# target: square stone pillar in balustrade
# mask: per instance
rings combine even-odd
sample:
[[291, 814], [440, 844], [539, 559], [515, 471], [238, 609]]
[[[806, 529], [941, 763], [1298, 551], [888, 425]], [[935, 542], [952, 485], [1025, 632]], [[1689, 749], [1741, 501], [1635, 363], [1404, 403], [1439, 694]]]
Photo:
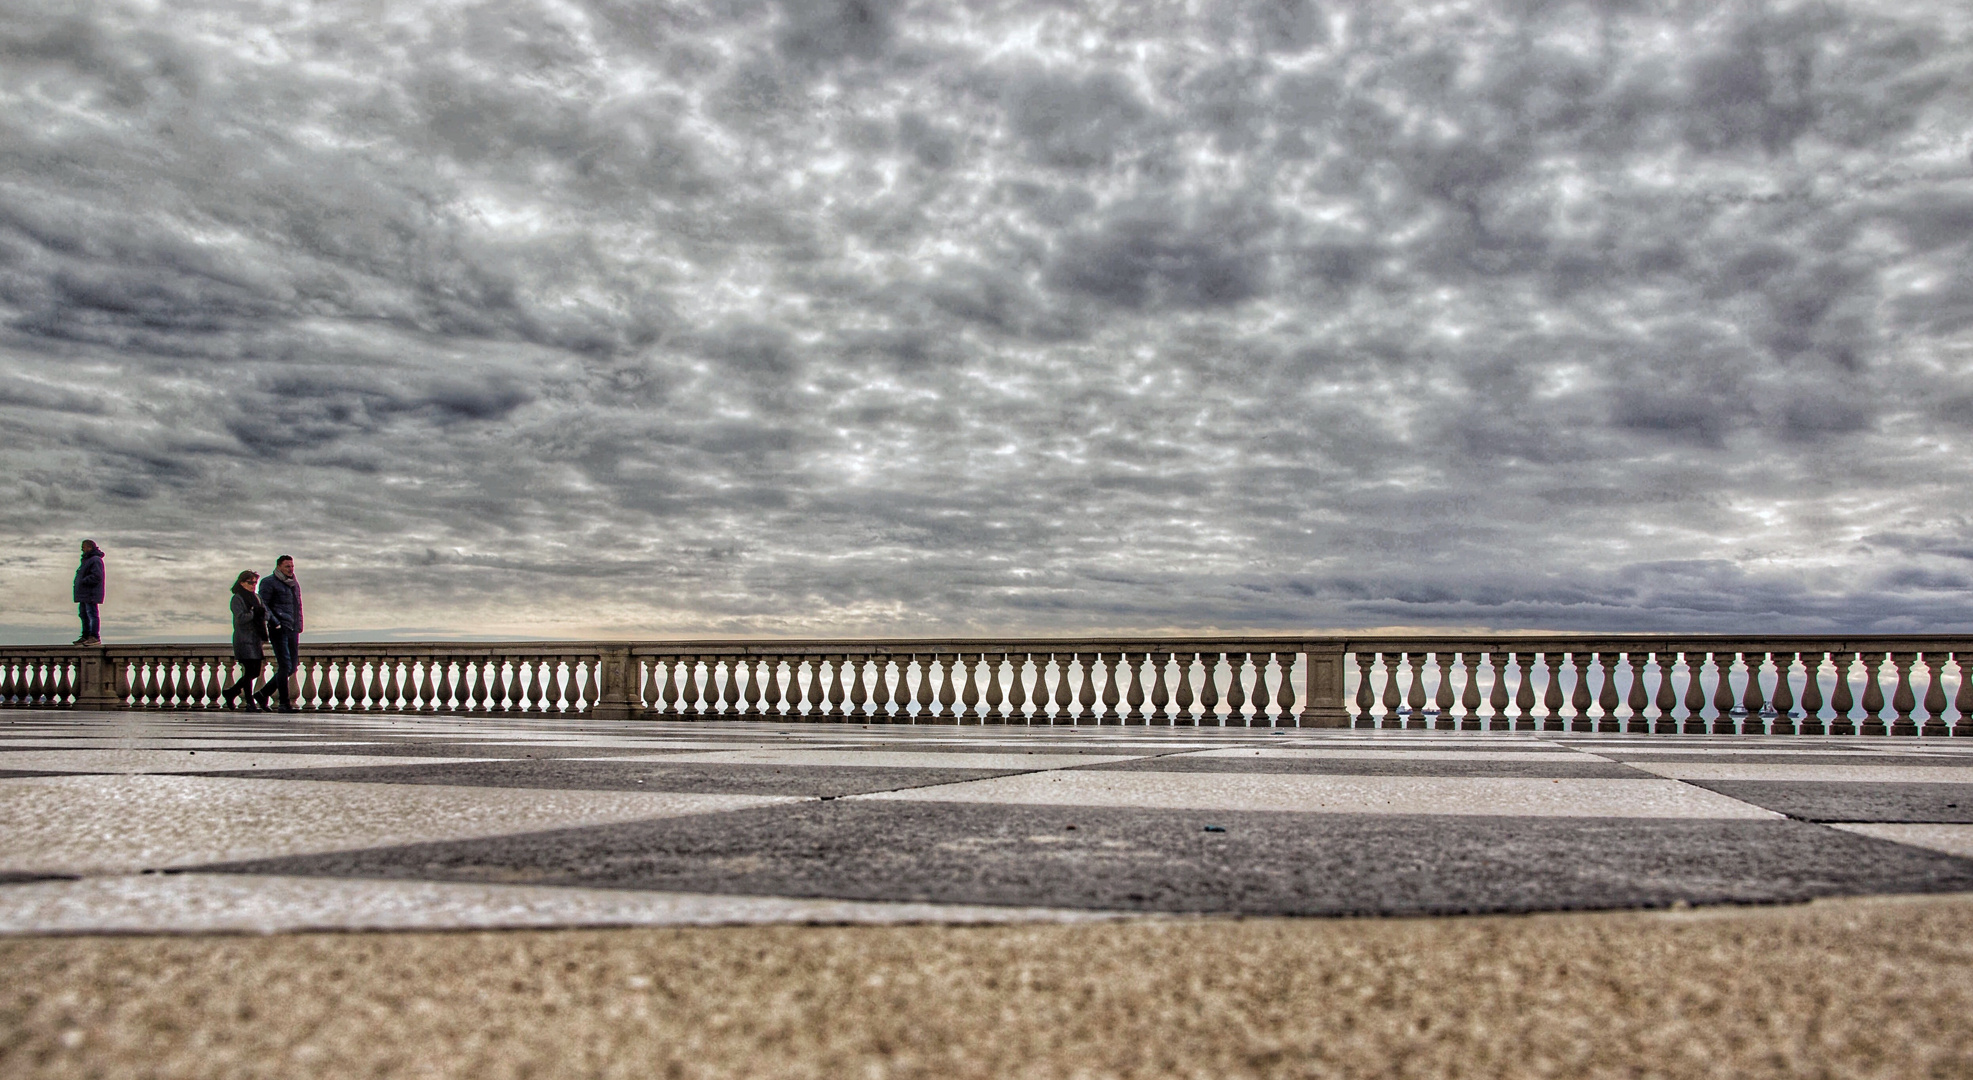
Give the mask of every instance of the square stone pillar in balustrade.
[[1342, 645], [1311, 645], [1305, 653], [1306, 673], [1306, 690], [1303, 709], [1298, 719], [1298, 726], [1320, 728], [1349, 728], [1350, 718], [1343, 699], [1344, 685], [1344, 649]]

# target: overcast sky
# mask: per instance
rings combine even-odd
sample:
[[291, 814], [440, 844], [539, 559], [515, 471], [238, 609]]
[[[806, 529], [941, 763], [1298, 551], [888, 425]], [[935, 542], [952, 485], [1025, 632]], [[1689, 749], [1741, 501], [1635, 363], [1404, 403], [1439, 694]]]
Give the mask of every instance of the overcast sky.
[[1148, 3], [824, 0], [133, 4], [0, 2], [0, 636], [68, 641], [76, 540], [91, 535], [110, 552], [106, 641], [220, 633], [232, 574], [296, 554], [316, 635], [902, 635], [1435, 626], [1573, 630], [1973, 630], [1973, 5], [1954, 3]]

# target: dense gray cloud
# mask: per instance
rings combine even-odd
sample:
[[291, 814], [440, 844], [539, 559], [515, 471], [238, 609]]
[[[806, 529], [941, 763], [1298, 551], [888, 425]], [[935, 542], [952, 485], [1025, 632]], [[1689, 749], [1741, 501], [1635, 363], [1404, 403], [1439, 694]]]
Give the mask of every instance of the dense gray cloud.
[[111, 638], [217, 632], [232, 571], [292, 550], [311, 584], [311, 628], [330, 633], [611, 635], [965, 633], [1408, 626], [1670, 630], [1973, 630], [1973, 12], [1923, 3], [1475, 3], [1433, 7], [1291, 0], [1113, 4], [907, 0], [509, 0], [436, 6], [0, 2], [0, 586], [9, 636], [61, 639], [73, 541], [90, 534], [112, 552]]

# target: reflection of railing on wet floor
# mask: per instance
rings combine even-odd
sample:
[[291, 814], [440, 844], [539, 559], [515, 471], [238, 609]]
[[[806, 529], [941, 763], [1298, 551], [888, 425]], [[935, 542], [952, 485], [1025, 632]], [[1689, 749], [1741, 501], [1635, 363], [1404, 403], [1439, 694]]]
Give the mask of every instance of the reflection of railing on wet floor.
[[[305, 644], [291, 690], [301, 710], [344, 713], [578, 716], [596, 719], [695, 718], [1047, 725], [1106, 724], [1666, 733], [1973, 735], [1973, 681], [1965, 678], [1973, 637], [1673, 637], [1635, 635], [1347, 636], [1154, 638]], [[224, 707], [219, 693], [239, 672], [228, 645], [0, 647], [0, 706], [49, 708], [206, 710]]]

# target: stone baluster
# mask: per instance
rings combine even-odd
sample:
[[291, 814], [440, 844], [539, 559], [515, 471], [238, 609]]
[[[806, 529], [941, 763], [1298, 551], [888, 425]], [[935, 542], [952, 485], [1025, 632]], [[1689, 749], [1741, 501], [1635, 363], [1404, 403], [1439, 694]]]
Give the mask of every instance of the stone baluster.
[[1075, 701], [1080, 710], [1074, 714], [1074, 721], [1078, 724], [1099, 719], [1094, 707], [1098, 700], [1094, 684], [1094, 667], [1101, 654], [1079, 653], [1074, 654], [1073, 659], [1077, 665], [1081, 682]]
[[1793, 713], [1796, 703], [1792, 683], [1797, 654], [1793, 652], [1773, 653], [1776, 676], [1775, 688], [1771, 701], [1775, 714], [1772, 729], [1774, 735], [1793, 735], [1799, 732]]
[[[1560, 731], [1567, 730], [1569, 722], [1563, 711], [1568, 701], [1562, 686], [1562, 673], [1568, 669], [1567, 659], [1563, 653], [1550, 650], [1540, 654], [1539, 659], [1544, 675], [1545, 686], [1542, 696], [1543, 713], [1542, 729], [1548, 731]], [[1580, 674], [1578, 674], [1576, 688], [1580, 691]]]
[[1247, 714], [1246, 727], [1270, 727], [1268, 711], [1272, 693], [1265, 680], [1269, 657], [1269, 652], [1250, 652], [1245, 654], [1240, 669], [1241, 673], [1251, 669], [1252, 675], [1251, 681], [1242, 673], [1241, 680], [1245, 687], [1246, 705], [1252, 711]]
[[1713, 653], [1716, 678], [1712, 700], [1715, 715], [1713, 719], [1713, 734], [1731, 734], [1735, 732], [1735, 725], [1732, 714], [1735, 704], [1735, 697], [1732, 686], [1732, 673], [1737, 654], [1732, 651]]
[[1244, 672], [1250, 655], [1243, 652], [1230, 652], [1225, 655], [1227, 666], [1226, 688], [1221, 695], [1221, 703], [1226, 707], [1222, 727], [1247, 727], [1246, 706], [1249, 698]]
[[292, 702], [295, 708], [306, 711], [335, 711], [335, 705], [330, 701], [332, 673], [328, 667], [329, 657], [299, 657], [292, 687]]
[[1402, 703], [1400, 687], [1401, 676], [1399, 670], [1403, 653], [1380, 652], [1382, 678], [1379, 696], [1379, 703], [1381, 707], [1380, 727], [1395, 727], [1402, 726], [1398, 710]]
[[1488, 695], [1488, 730], [1511, 730], [1513, 721], [1508, 712], [1510, 699], [1506, 669], [1512, 661], [1512, 654], [1489, 652], [1484, 657], [1490, 675], [1491, 685]]
[[815, 722], [821, 718], [826, 698], [826, 658], [819, 656], [804, 656], [790, 661], [789, 714], [790, 719]]
[[1818, 735], [1826, 733], [1821, 714], [1824, 703], [1820, 681], [1824, 656], [1823, 651], [1812, 651], [1799, 654], [1804, 668], [1804, 684], [1799, 706], [1803, 715], [1796, 727], [1798, 733], [1806, 735]]
[[[459, 687], [460, 711], [476, 715], [489, 713], [496, 707], [492, 700], [492, 684], [495, 677], [492, 658], [485, 656], [478, 656], [462, 661]], [[342, 692], [344, 673], [340, 666], [337, 677], [338, 695]]]
[[1187, 652], [1175, 655], [1175, 668], [1178, 680], [1173, 692], [1174, 724], [1197, 726], [1198, 720], [1192, 710], [1195, 699], [1191, 683], [1192, 670], [1201, 655], [1196, 652]]
[[1949, 731], [1944, 716], [1946, 701], [1942, 680], [1944, 673], [1944, 655], [1935, 651], [1922, 654], [1922, 659], [1927, 675], [1927, 688], [1922, 702], [1927, 716], [1921, 732], [1926, 736], [1946, 736]]
[[1533, 712], [1536, 701], [1531, 670], [1534, 656], [1530, 651], [1511, 655], [1518, 660], [1518, 683], [1514, 700], [1516, 709], [1514, 726], [1516, 730], [1536, 730], [1536, 722]]
[[871, 657], [872, 671], [870, 694], [870, 715], [873, 723], [888, 723], [893, 721], [890, 709], [891, 696], [890, 675], [891, 657], [887, 654], [878, 654]]
[[1125, 654], [1117, 653], [1103, 654], [1099, 653], [1096, 658], [1097, 663], [1106, 673], [1100, 700], [1104, 707], [1100, 720], [1104, 725], [1120, 725], [1123, 719], [1118, 707], [1122, 701], [1119, 670]]
[[1623, 729], [1617, 711], [1621, 701], [1616, 685], [1616, 658], [1618, 654], [1597, 651], [1594, 655], [1596, 665], [1600, 671], [1600, 688], [1597, 701], [1600, 712], [1596, 730], [1603, 732], [1618, 732]]
[[865, 679], [869, 658], [865, 656], [846, 656], [842, 658], [841, 663], [848, 666], [850, 674], [849, 682], [845, 689], [845, 700], [850, 707], [841, 714], [850, 719], [868, 719], [869, 713], [867, 706], [868, 694]]
[[840, 722], [846, 715], [843, 705], [846, 699], [846, 690], [843, 680], [843, 668], [847, 660], [846, 656], [839, 655], [831, 657], [824, 657], [824, 662], [828, 667], [830, 672], [827, 698], [828, 710], [826, 715], [832, 719]]
[[1630, 677], [1626, 703], [1628, 710], [1624, 730], [1630, 733], [1648, 733], [1651, 727], [1646, 713], [1650, 705], [1650, 696], [1646, 686], [1645, 671], [1649, 657], [1649, 653], [1634, 651], [1626, 654]]
[[1010, 724], [1022, 724], [1027, 722], [1025, 707], [1028, 702], [1026, 667], [1029, 654], [1017, 652], [1007, 655], [1008, 678], [1004, 722]]
[[1425, 720], [1425, 654], [1409, 652], [1400, 655], [1405, 663], [1405, 673], [1411, 677], [1405, 686], [1405, 728], [1414, 730], [1430, 728], [1430, 721]]
[[654, 708], [661, 707], [663, 716], [676, 719], [681, 713], [683, 667], [689, 662], [684, 658], [673, 656], [653, 657], [652, 679], [657, 683], [662, 672], [661, 683], [651, 703]]
[[723, 674], [720, 685], [718, 715], [725, 717], [736, 717], [740, 715], [743, 698], [743, 691], [740, 685], [740, 670], [746, 658], [736, 655], [721, 656], [719, 663]]
[[987, 674], [987, 682], [983, 692], [983, 705], [982, 714], [983, 722], [996, 725], [1006, 725], [1010, 719], [1005, 706], [1005, 695], [1001, 677], [1002, 670], [1007, 664], [1009, 658], [1007, 653], [992, 654], [982, 654]]
[[596, 664], [587, 657], [579, 656], [568, 656], [565, 661], [569, 677], [570, 687], [568, 698], [568, 710], [587, 716], [592, 714], [592, 708], [597, 699], [594, 677], [596, 673]]
[[535, 662], [542, 689], [541, 711], [545, 714], [556, 714], [560, 712], [565, 689], [562, 677], [560, 657], [538, 657]]
[[1199, 724], [1203, 726], [1219, 727], [1223, 725], [1218, 709], [1221, 698], [1218, 687], [1218, 666], [1224, 654], [1217, 652], [1201, 653], [1202, 667], [1201, 689], [1199, 696], [1200, 711]]
[[1888, 733], [1882, 714], [1885, 704], [1885, 700], [1880, 679], [1880, 670], [1886, 655], [1877, 651], [1860, 654], [1861, 663], [1864, 669], [1864, 691], [1861, 703], [1866, 717], [1859, 733], [1866, 736], [1880, 736]]
[[1277, 688], [1275, 699], [1277, 710], [1276, 721], [1283, 726], [1293, 725], [1299, 726], [1296, 695], [1293, 687], [1292, 668], [1298, 654], [1294, 652], [1276, 652], [1274, 656], [1277, 673]]
[[1955, 652], [1951, 654], [1959, 675], [1958, 689], [1954, 699], [1955, 718], [1952, 729], [1953, 736], [1973, 736], [1973, 673], [1968, 662], [1973, 655], [1965, 652]]
[[420, 690], [421, 658], [415, 655], [404, 658], [402, 662], [403, 674], [401, 687], [403, 700], [402, 713], [415, 715], [420, 712], [419, 694]]
[[541, 657], [541, 690], [543, 694], [541, 701], [541, 712], [546, 713], [562, 713], [562, 706], [568, 697], [568, 679], [562, 675], [562, 657], [554, 656]]
[[1455, 653], [1433, 652], [1430, 657], [1438, 677], [1434, 703], [1438, 713], [1435, 728], [1439, 730], [1457, 730], [1461, 721], [1454, 711], [1458, 701], [1454, 689], [1455, 676], [1458, 670]]
[[935, 693], [933, 673], [937, 663], [937, 654], [914, 654], [913, 658], [917, 671], [914, 700], [915, 707], [912, 717], [914, 723], [931, 721], [935, 716], [932, 707], [935, 702]]
[[762, 715], [760, 705], [762, 694], [760, 667], [760, 658], [749, 655], [735, 655], [731, 660], [737, 697], [731, 702], [734, 715], [757, 719]]
[[763, 716], [781, 718], [786, 713], [786, 700], [780, 680], [783, 661], [780, 656], [766, 656], [761, 658], [765, 674], [765, 682], [761, 689], [760, 711]]
[[1377, 654], [1367, 650], [1359, 650], [1355, 653], [1357, 669], [1357, 687], [1354, 699], [1356, 711], [1351, 726], [1358, 729], [1373, 728], [1377, 725], [1374, 711], [1377, 701], [1374, 685], [1374, 665]]
[[506, 666], [507, 672], [505, 681], [510, 702], [509, 711], [518, 714], [525, 714], [539, 710], [537, 706], [531, 704], [531, 697], [539, 694], [539, 673], [530, 657], [508, 656]]
[[1569, 656], [1574, 672], [1574, 685], [1569, 696], [1569, 706], [1573, 710], [1569, 719], [1569, 731], [1596, 731], [1596, 717], [1590, 716], [1590, 707], [1596, 704], [1596, 695], [1590, 692], [1590, 654], [1583, 652], [1572, 652]]
[[380, 700], [377, 706], [380, 712], [397, 712], [399, 688], [397, 667], [398, 663], [395, 658], [387, 657], [378, 661], [380, 672]]
[[900, 664], [898, 703], [899, 715], [911, 723], [924, 722], [932, 717], [931, 706], [935, 698], [931, 674], [936, 657], [929, 657], [925, 654], [912, 654], [907, 661]]
[[1835, 672], [1835, 680], [1830, 699], [1830, 708], [1834, 714], [1828, 726], [1828, 734], [1846, 736], [1858, 734], [1851, 713], [1856, 705], [1850, 678], [1856, 654], [1848, 651], [1830, 652], [1830, 659]]
[[980, 714], [977, 707], [980, 700], [980, 692], [977, 680], [977, 670], [980, 665], [985, 663], [985, 653], [960, 654], [959, 660], [965, 671], [964, 685], [959, 696], [959, 703], [962, 707], [959, 718], [963, 721], [980, 721]]
[[1891, 705], [1895, 715], [1889, 733], [1894, 736], [1917, 736], [1918, 729], [1912, 718], [1912, 712], [1916, 705], [1916, 701], [1910, 679], [1910, 670], [1916, 657], [1914, 653], [1895, 653], [1891, 657], [1896, 676]]
[[941, 679], [939, 687], [938, 700], [940, 707], [937, 717], [940, 723], [953, 724], [958, 723], [958, 716], [954, 708], [957, 698], [957, 685], [953, 669], [956, 661], [960, 659], [957, 654], [943, 654], [942, 658], [934, 657], [935, 663], [940, 669]]
[[1464, 670], [1463, 683], [1460, 693], [1460, 713], [1458, 726], [1460, 730], [1483, 730], [1486, 723], [1480, 711], [1483, 700], [1480, 689], [1479, 666], [1482, 654], [1467, 650], [1459, 655]]
[[446, 694], [440, 695], [439, 680], [447, 678], [450, 661], [433, 655], [424, 659], [424, 667], [420, 684], [419, 713], [449, 712], [449, 680]]
[[[131, 694], [131, 664], [120, 658], [111, 661], [112, 669], [112, 700], [118, 708], [132, 707]], [[0, 661], [0, 701], [11, 701], [11, 694], [6, 685], [7, 672], [11, 665], [4, 661]]]
[[1034, 674], [1033, 691], [1031, 698], [1032, 712], [1029, 723], [1033, 725], [1049, 725], [1054, 723], [1053, 685], [1049, 671], [1055, 660], [1055, 653], [1035, 653], [1033, 657]]
[[[679, 687], [679, 711], [674, 714], [683, 717], [698, 717], [698, 656], [681, 656], [677, 661], [681, 675], [685, 678]], [[667, 696], [665, 711], [671, 714], [671, 700]]]
[[1687, 674], [1686, 688], [1683, 701], [1684, 710], [1682, 734], [1704, 734], [1708, 731], [1704, 713], [1706, 702], [1703, 683], [1703, 674], [1707, 653], [1689, 650], [1683, 653]]
[[1742, 727], [1743, 733], [1756, 734], [1766, 734], [1766, 713], [1769, 706], [1768, 696], [1763, 681], [1763, 669], [1770, 659], [1765, 651], [1742, 652], [1742, 657], [1746, 670], [1746, 683], [1741, 702], [1744, 717]]
[[324, 669], [322, 682], [326, 699], [324, 706], [325, 710], [339, 712], [354, 711], [351, 706], [348, 670], [349, 661], [343, 657], [327, 657], [323, 659]]
[[506, 692], [508, 703], [507, 712], [524, 715], [528, 710], [528, 693], [534, 674], [528, 659], [517, 656], [504, 657], [503, 686]]

